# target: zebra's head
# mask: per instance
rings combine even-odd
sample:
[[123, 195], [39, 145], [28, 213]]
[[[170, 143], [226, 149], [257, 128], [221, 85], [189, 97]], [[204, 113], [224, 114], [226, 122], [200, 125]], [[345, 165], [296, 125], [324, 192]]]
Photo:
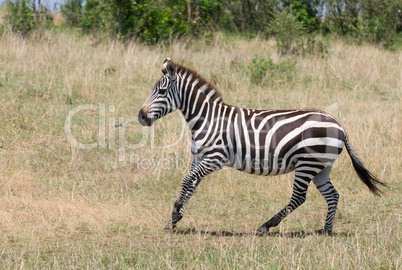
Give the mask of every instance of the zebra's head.
[[177, 109], [179, 100], [176, 86], [177, 76], [176, 74], [177, 70], [176, 66], [170, 58], [168, 58], [164, 61], [162, 69], [163, 75], [154, 86], [150, 95], [146, 101], [143, 105], [139, 112], [138, 118], [141, 125], [146, 126], [151, 126], [155, 120], [160, 118]]

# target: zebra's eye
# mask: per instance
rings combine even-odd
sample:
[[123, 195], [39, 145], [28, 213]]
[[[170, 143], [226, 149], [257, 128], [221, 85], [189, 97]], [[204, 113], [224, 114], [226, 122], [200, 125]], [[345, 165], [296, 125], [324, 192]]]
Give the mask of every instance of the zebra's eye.
[[168, 89], [164, 88], [160, 88], [159, 90], [159, 94], [164, 95], [166, 94], [166, 90]]

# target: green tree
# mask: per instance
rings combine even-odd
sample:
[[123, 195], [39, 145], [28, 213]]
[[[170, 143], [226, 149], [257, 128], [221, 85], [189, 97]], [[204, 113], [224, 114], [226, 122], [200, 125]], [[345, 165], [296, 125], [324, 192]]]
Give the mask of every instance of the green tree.
[[398, 0], [390, 0], [386, 1], [378, 0], [345, 0], [341, 1], [331, 0], [326, 0], [325, 4], [327, 8], [327, 16], [325, 22], [325, 27], [328, 32], [336, 33], [342, 36], [350, 36], [359, 42], [366, 41], [376, 43], [392, 44], [398, 38], [397, 35], [401, 32], [402, 20], [402, 3]]
[[276, 9], [276, 5], [275, 1], [244, 0], [237, 0], [233, 1], [225, 1], [224, 8], [224, 15], [222, 18], [223, 20], [228, 19], [232, 20], [232, 22], [225, 21], [223, 25], [230, 25], [232, 30], [234, 24], [236, 32], [245, 33], [251, 33], [255, 34], [260, 32], [267, 33], [267, 27], [269, 23], [273, 17], [272, 12]]
[[401, 25], [402, 21], [401, 13], [402, 7], [402, 2], [395, 0], [386, 1], [374, 0], [363, 0], [361, 3], [361, 14], [357, 26], [357, 35], [362, 39], [374, 43], [384, 42], [386, 46], [391, 45], [395, 40], [398, 29], [398, 24]]
[[12, 31], [20, 34], [24, 36], [28, 35], [36, 26], [35, 14], [35, 10], [31, 6], [31, 1], [25, 0], [19, 0], [15, 1], [10, 1], [6, 2], [6, 8], [7, 12], [6, 19], [7, 23], [9, 24]]
[[289, 12], [288, 8], [284, 8], [282, 11], [276, 10], [273, 12], [274, 18], [269, 25], [271, 31], [275, 36], [276, 41], [278, 46], [278, 50], [280, 54], [291, 53], [292, 47], [296, 43], [302, 43], [301, 38], [305, 33], [305, 29], [302, 23], [297, 20], [296, 16]]
[[296, 1], [291, 1], [288, 5], [292, 14], [303, 24], [305, 30], [309, 32], [312, 32], [319, 29], [318, 6], [321, 1], [317, 0], [300, 0]]
[[325, 16], [325, 27], [327, 32], [336, 33], [340, 35], [345, 35], [349, 33], [351, 29], [356, 28], [357, 24], [358, 17], [359, 11], [359, 6], [358, 4], [359, 0], [346, 0], [342, 1], [334, 0], [325, 0], [326, 13]]
[[65, 4], [61, 6], [61, 12], [65, 18], [68, 25], [75, 26], [79, 24], [83, 9], [83, 0], [68, 0]]

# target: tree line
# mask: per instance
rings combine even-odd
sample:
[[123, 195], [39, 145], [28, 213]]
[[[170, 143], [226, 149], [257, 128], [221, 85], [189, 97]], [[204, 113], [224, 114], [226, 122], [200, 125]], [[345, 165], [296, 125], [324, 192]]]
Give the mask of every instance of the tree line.
[[[360, 42], [368, 42], [382, 44], [386, 47], [400, 42], [402, 29], [402, 2], [397, 0], [277, 0], [144, 0], [67, 0], [59, 9], [65, 19], [64, 26], [80, 29], [83, 33], [91, 34], [100, 38], [109, 37], [125, 40], [137, 40], [150, 44], [154, 44], [166, 41], [173, 37], [193, 36], [207, 38], [217, 31], [253, 36], [258, 34], [266, 37], [285, 35], [296, 37], [318, 33], [325, 35], [332, 34], [345, 37]], [[52, 17], [48, 10], [37, 0], [14, 0], [5, 3], [6, 13], [5, 27], [25, 35], [40, 26], [52, 27]]]

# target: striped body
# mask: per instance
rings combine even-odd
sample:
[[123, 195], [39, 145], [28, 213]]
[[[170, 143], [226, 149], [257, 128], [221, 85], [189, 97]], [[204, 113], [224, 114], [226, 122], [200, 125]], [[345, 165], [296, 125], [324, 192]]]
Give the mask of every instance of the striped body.
[[267, 232], [269, 228], [278, 225], [281, 220], [305, 201], [308, 186], [312, 180], [326, 200], [328, 205], [327, 217], [323, 232], [331, 232], [337, 204], [339, 196], [329, 179], [329, 173], [335, 161], [346, 145], [354, 166], [360, 177], [373, 193], [379, 195], [379, 189], [373, 184], [383, 184], [367, 171], [348, 142], [345, 132], [337, 120], [325, 112], [313, 109], [277, 110], [262, 110], [241, 108], [225, 104], [216, 88], [195, 72], [183, 66], [175, 64], [168, 58], [164, 63], [162, 71], [165, 75], [156, 83], [150, 96], [144, 104], [139, 113], [139, 120], [141, 124], [150, 126], [156, 120], [177, 109], [181, 110], [192, 133], [192, 141], [191, 150], [194, 158], [190, 173], [184, 178], [179, 195], [175, 203], [172, 218], [164, 229], [173, 229], [182, 216], [189, 200], [203, 177], [223, 167], [228, 166], [247, 173], [261, 175], [276, 175], [288, 173], [295, 170], [295, 179], [292, 197], [288, 205], [257, 230], [261, 232]]
[[[225, 165], [247, 173], [261, 175], [276, 175], [288, 173], [294, 170], [296, 164], [300, 158], [311, 158], [318, 162], [328, 165], [336, 159], [344, 147], [345, 134], [342, 128], [332, 116], [317, 110], [261, 110], [247, 109], [221, 104], [216, 107], [213, 121], [193, 133], [192, 153], [198, 160], [202, 160], [203, 156], [220, 152], [220, 157]], [[212, 132], [207, 131], [210, 127]]]

